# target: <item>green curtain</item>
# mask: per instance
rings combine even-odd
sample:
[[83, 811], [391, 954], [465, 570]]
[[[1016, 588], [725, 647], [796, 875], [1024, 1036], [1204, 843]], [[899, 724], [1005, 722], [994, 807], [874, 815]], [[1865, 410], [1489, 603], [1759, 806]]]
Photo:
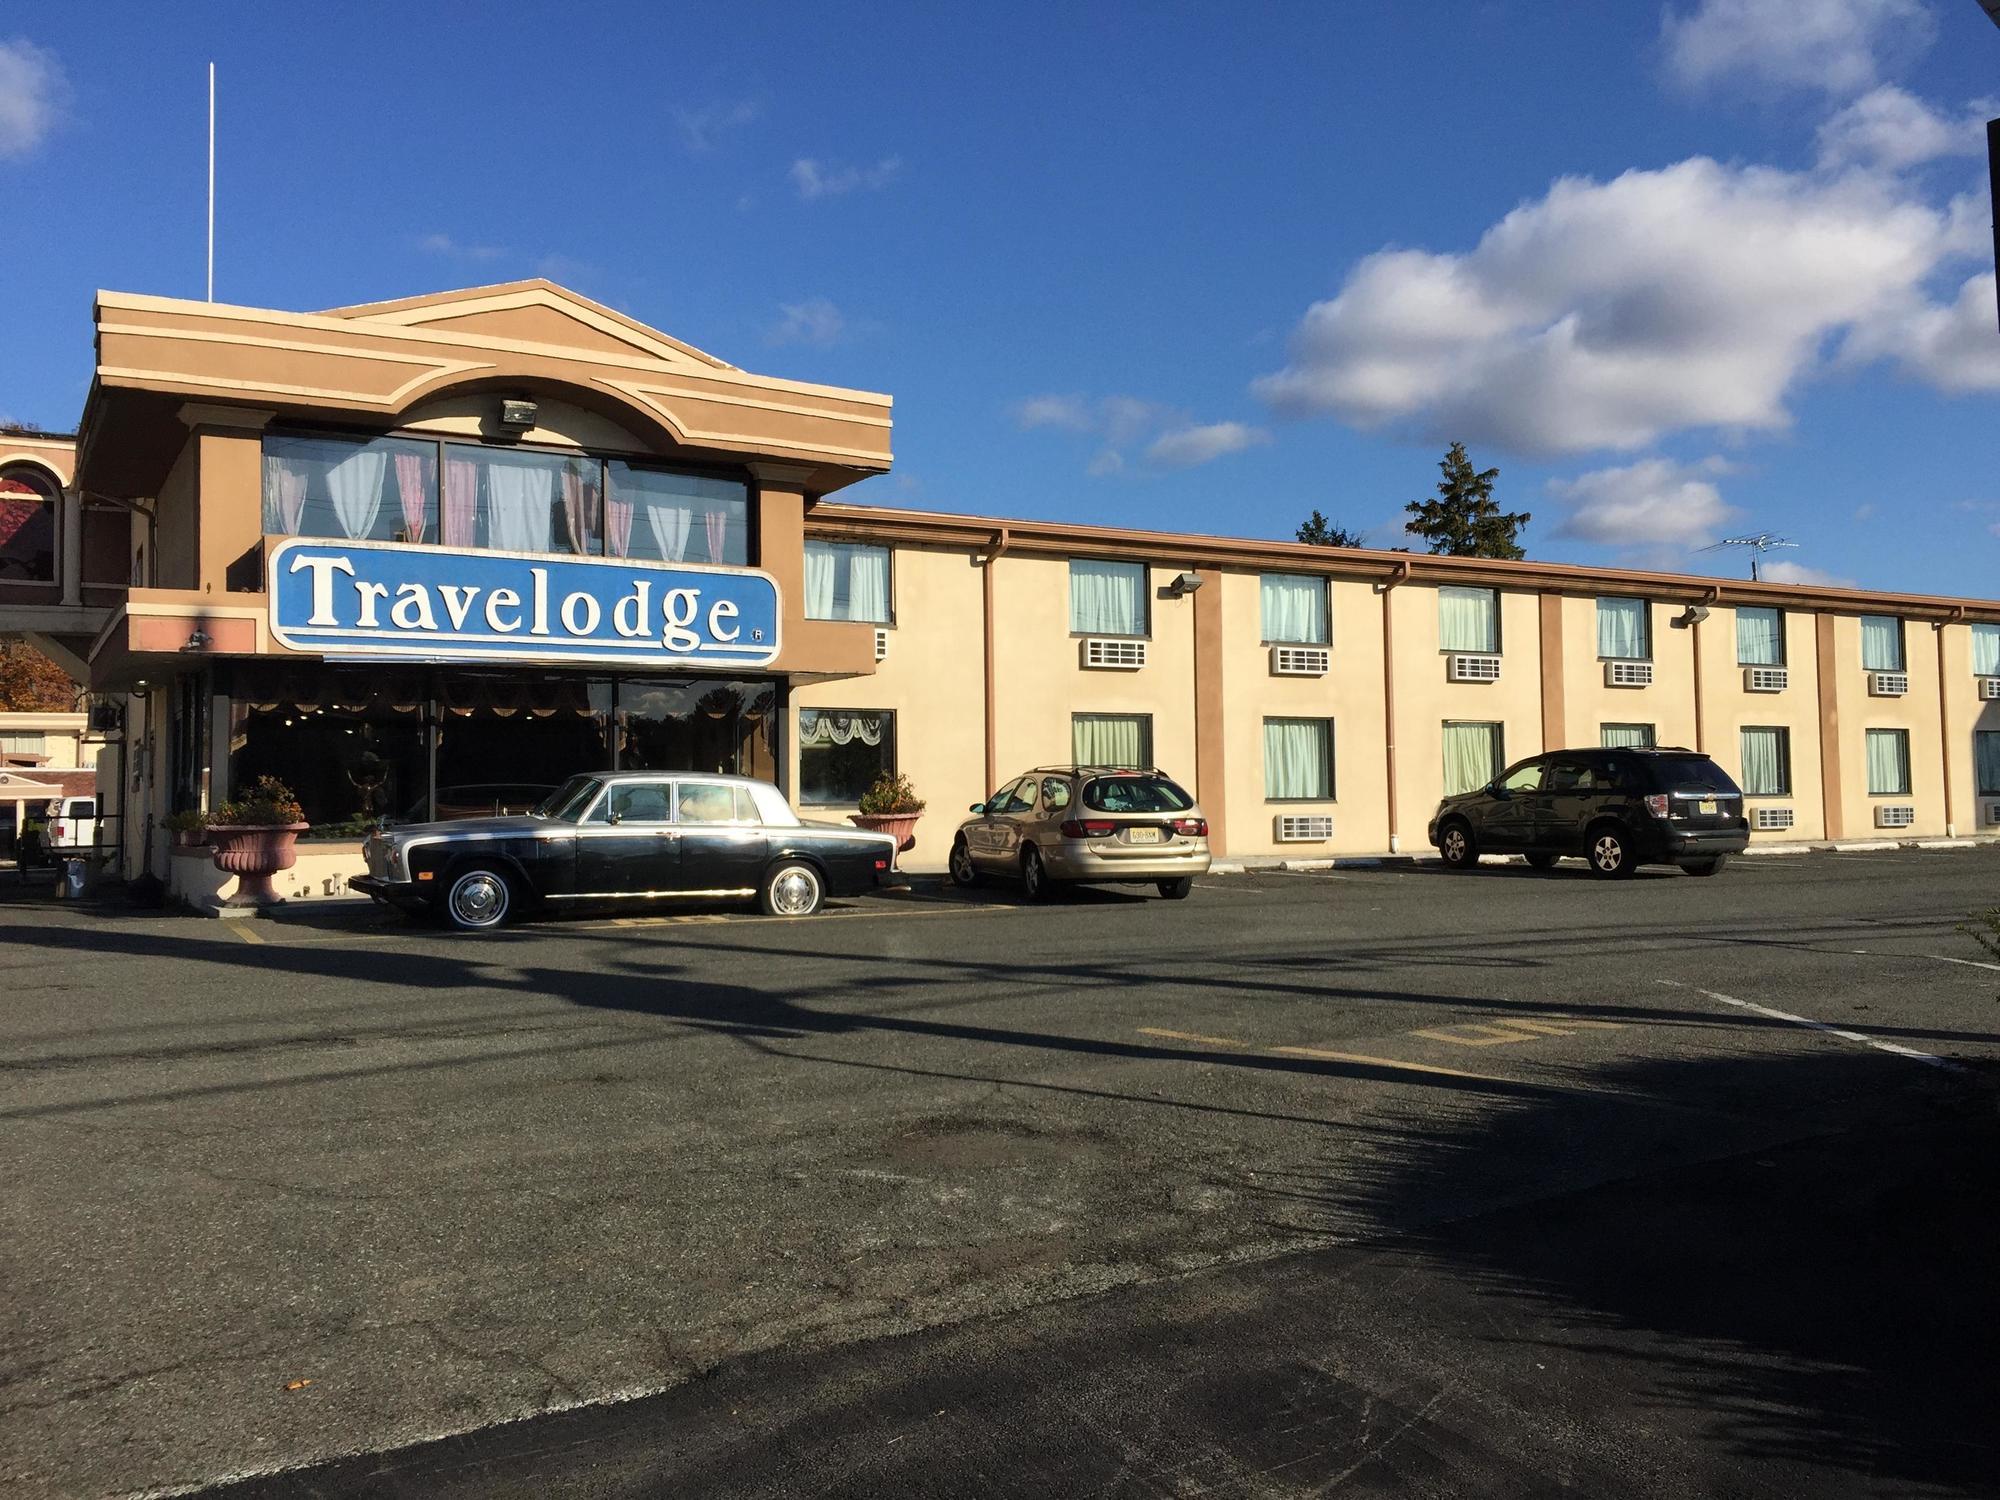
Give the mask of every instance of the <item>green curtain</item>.
[[1983, 623], [1972, 626], [1972, 650], [1973, 672], [1980, 676], [2000, 676], [2000, 624]]
[[1500, 725], [1492, 723], [1446, 723], [1443, 728], [1444, 794], [1449, 796], [1483, 787], [1491, 781], [1500, 766]]
[[1264, 755], [1265, 795], [1268, 800], [1332, 798], [1332, 725], [1328, 719], [1264, 719]]
[[1788, 793], [1788, 730], [1782, 727], [1746, 727], [1741, 730], [1741, 788], [1746, 795], [1784, 795]]
[[1869, 671], [1902, 671], [1904, 666], [1902, 621], [1897, 617], [1863, 616], [1860, 621], [1863, 669]]
[[1654, 746], [1656, 739], [1654, 726], [1649, 724], [1603, 724], [1600, 728], [1600, 741], [1603, 748], [1650, 748]]
[[1078, 714], [1072, 717], [1074, 762], [1078, 765], [1123, 768], [1146, 768], [1150, 765], [1149, 716]]
[[1783, 664], [1783, 637], [1780, 611], [1768, 608], [1739, 608], [1736, 613], [1738, 665], [1778, 666]]
[[1650, 645], [1648, 637], [1648, 606], [1646, 601], [1634, 599], [1599, 599], [1596, 604], [1598, 635], [1598, 653], [1599, 657], [1623, 660], [1644, 660], [1650, 658]]
[[1305, 575], [1266, 574], [1260, 579], [1262, 639], [1266, 642], [1280, 643], [1329, 644], [1327, 588], [1325, 580]]
[[1083, 634], [1137, 636], [1146, 635], [1145, 568], [1140, 564], [1074, 560], [1069, 563], [1071, 631]]
[[1907, 795], [1910, 791], [1910, 768], [1907, 730], [1870, 730], [1865, 734], [1868, 787], [1870, 795]]
[[1446, 652], [1493, 653], [1499, 651], [1499, 639], [1496, 590], [1446, 586], [1438, 590], [1440, 617], [1440, 649]]
[[1978, 791], [1982, 795], [2000, 795], [2000, 730], [1981, 730], [1975, 734], [1975, 759]]

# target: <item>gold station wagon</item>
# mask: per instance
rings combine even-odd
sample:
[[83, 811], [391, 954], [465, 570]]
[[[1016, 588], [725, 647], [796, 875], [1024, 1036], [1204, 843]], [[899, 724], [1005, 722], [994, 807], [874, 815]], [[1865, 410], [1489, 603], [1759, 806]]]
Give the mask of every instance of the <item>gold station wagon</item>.
[[1072, 765], [1038, 768], [1006, 784], [983, 803], [971, 806], [972, 817], [960, 826], [950, 854], [950, 876], [961, 888], [975, 885], [988, 876], [1018, 877], [1031, 899], [1047, 899], [1064, 883], [1155, 884], [1163, 896], [1180, 900], [1189, 894], [1194, 878], [1210, 867], [1207, 821], [1192, 796], [1160, 771]]

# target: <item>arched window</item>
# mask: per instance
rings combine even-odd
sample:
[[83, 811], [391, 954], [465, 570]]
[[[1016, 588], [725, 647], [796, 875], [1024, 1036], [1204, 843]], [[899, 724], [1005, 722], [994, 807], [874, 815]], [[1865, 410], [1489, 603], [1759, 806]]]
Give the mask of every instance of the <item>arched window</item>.
[[29, 465], [13, 465], [0, 470], [0, 582], [54, 582], [56, 578], [56, 481], [43, 470]]

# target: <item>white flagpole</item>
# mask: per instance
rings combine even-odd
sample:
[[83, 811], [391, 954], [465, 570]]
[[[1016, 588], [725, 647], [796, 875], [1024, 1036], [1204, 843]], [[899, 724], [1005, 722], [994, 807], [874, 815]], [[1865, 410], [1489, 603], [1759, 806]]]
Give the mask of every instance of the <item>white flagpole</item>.
[[207, 261], [207, 300], [212, 303], [214, 299], [214, 216], [215, 194], [215, 65], [211, 61], [209, 68], [208, 172]]

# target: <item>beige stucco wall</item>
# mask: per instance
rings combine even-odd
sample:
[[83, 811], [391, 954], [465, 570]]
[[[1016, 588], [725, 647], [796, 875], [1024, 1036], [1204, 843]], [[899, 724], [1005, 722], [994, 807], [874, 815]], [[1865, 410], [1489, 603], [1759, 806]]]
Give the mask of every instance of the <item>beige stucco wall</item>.
[[1598, 655], [1597, 600], [1590, 597], [1569, 597], [1561, 600], [1566, 748], [1594, 748], [1602, 743], [1602, 725], [1613, 724], [1653, 724], [1656, 745], [1694, 747], [1696, 738], [1692, 631], [1670, 628], [1668, 621], [1679, 611], [1649, 601], [1650, 639], [1654, 677], [1650, 687], [1607, 687], [1604, 662]]
[[1972, 673], [1972, 630], [1968, 624], [1945, 625], [1940, 640], [1946, 700], [1946, 732], [1949, 738], [1951, 805], [1955, 834], [2000, 832], [2000, 820], [1989, 820], [1984, 816], [1989, 807], [2000, 805], [2000, 788], [1982, 795], [1978, 792], [1975, 772], [1976, 732], [2000, 732], [2000, 701], [1981, 698], [1979, 679]]
[[[1835, 677], [1833, 684], [1841, 746], [1842, 783], [1840, 799], [1846, 839], [1943, 835], [1945, 828], [1939, 689], [1938, 643], [1930, 625], [1906, 621], [1904, 636], [1909, 692], [1901, 697], [1870, 696], [1860, 650], [1860, 619], [1842, 614], [1833, 618]], [[1879, 728], [1908, 730], [1911, 768], [1911, 793], [1903, 796], [1873, 796], [1868, 792], [1865, 731]], [[1916, 823], [1909, 829], [1877, 830], [1874, 809], [1883, 804], [1912, 804], [1916, 809]]]
[[1788, 796], [1749, 799], [1747, 806], [1790, 807], [1795, 817], [1791, 830], [1752, 834], [1753, 842], [1769, 843], [1821, 839], [1825, 834], [1820, 767], [1819, 673], [1815, 650], [1815, 616], [1798, 611], [1783, 612], [1788, 687], [1778, 693], [1749, 692], [1737, 656], [1735, 610], [1718, 606], [1698, 629], [1702, 668], [1702, 743], [1698, 746], [1739, 781], [1742, 770], [1741, 730], [1746, 726], [1779, 726], [1790, 730], [1790, 792]]

